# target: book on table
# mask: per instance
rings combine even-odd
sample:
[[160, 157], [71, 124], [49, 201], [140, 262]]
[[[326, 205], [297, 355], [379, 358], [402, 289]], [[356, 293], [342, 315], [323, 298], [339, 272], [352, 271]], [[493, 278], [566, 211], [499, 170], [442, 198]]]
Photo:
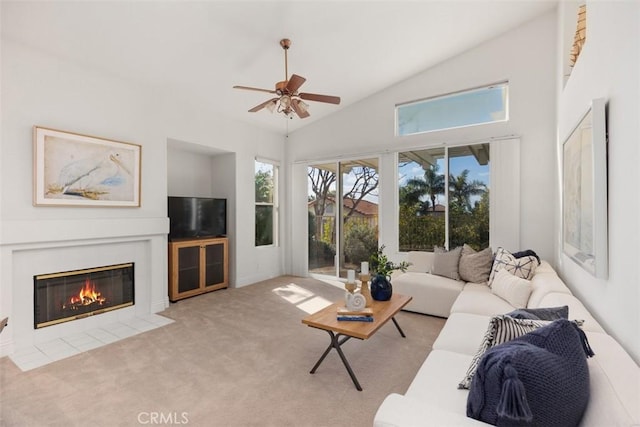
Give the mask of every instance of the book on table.
[[368, 307], [361, 309], [362, 310], [351, 311], [346, 307], [338, 307], [337, 312], [338, 316], [348, 315], [355, 316], [372, 316], [373, 312], [372, 308]]
[[346, 315], [338, 314], [337, 316], [337, 320], [340, 321], [348, 321], [367, 322], [373, 322], [374, 318], [370, 315]]
[[350, 321], [369, 322], [373, 322], [373, 310], [369, 307], [364, 308], [357, 310], [350, 310], [346, 307], [339, 307], [337, 310], [337, 321]]

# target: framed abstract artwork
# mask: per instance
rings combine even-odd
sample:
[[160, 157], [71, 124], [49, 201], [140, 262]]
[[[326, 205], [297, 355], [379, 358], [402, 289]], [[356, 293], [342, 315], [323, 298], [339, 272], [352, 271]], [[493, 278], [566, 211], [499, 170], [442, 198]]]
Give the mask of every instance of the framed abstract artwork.
[[140, 207], [141, 146], [107, 139], [34, 126], [33, 132], [34, 154], [34, 206], [77, 206]]
[[595, 277], [605, 279], [608, 273], [607, 157], [606, 101], [602, 99], [594, 99], [589, 108], [563, 143], [562, 170], [562, 212], [563, 252]]

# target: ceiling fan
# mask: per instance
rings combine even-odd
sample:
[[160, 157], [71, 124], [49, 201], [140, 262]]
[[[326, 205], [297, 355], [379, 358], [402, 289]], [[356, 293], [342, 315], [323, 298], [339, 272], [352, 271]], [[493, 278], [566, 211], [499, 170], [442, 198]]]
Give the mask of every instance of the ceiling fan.
[[275, 83], [275, 90], [264, 89], [239, 85], [233, 86], [233, 88], [240, 89], [264, 92], [278, 95], [248, 110], [250, 112], [256, 112], [266, 108], [272, 112], [275, 111], [285, 114], [288, 118], [293, 118], [293, 112], [301, 118], [309, 117], [308, 106], [303, 100], [336, 104], [340, 104], [340, 97], [309, 93], [298, 93], [298, 90], [307, 79], [293, 73], [289, 79], [288, 74], [287, 52], [291, 45], [290, 39], [281, 39], [280, 44], [284, 50], [285, 64], [285, 80]]

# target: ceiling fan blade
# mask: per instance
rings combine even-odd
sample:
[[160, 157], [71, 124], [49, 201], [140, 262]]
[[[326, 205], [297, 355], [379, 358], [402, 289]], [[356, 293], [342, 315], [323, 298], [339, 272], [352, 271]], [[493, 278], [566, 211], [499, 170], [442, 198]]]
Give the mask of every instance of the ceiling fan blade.
[[306, 80], [306, 78], [300, 76], [292, 73], [291, 78], [290, 78], [286, 87], [286, 90], [291, 94], [295, 93], [299, 88]]
[[276, 92], [275, 90], [271, 90], [258, 88], [253, 87], [243, 86], [235, 85], [237, 86], [233, 86], [233, 88], [238, 89], [248, 90], [257, 91], [275, 94]]
[[260, 104], [256, 106], [249, 110], [247, 111], [250, 112], [256, 112], [264, 108], [270, 103], [274, 103], [274, 106], [278, 98], [273, 98]]
[[309, 112], [308, 112], [306, 107], [303, 103], [301, 106], [301, 101], [297, 99], [292, 99], [291, 104], [291, 105], [293, 109], [300, 118], [305, 118], [310, 116]]
[[340, 104], [340, 97], [334, 96], [325, 95], [309, 93], [300, 93], [298, 96], [302, 99], [312, 101], [328, 103], [335, 104]]

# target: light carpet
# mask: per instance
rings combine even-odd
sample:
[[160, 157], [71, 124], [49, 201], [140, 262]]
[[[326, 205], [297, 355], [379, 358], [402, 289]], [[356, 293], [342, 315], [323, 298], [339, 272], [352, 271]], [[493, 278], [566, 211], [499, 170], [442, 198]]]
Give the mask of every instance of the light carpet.
[[16, 367], [8, 357], [0, 358], [0, 426], [124, 426], [147, 425], [237, 426], [371, 426], [378, 406], [390, 392], [404, 393], [429, 352], [446, 319], [402, 311], [396, 317], [407, 337], [402, 338], [391, 321], [368, 340], [349, 340], [342, 348], [364, 390], [357, 391], [336, 352], [332, 351], [314, 375], [308, 373], [329, 343], [327, 332], [304, 326], [300, 319], [326, 304], [343, 298], [344, 290], [315, 279], [284, 276], [243, 287], [221, 290], [177, 302], [160, 314], [174, 320], [171, 324], [25, 372]]

